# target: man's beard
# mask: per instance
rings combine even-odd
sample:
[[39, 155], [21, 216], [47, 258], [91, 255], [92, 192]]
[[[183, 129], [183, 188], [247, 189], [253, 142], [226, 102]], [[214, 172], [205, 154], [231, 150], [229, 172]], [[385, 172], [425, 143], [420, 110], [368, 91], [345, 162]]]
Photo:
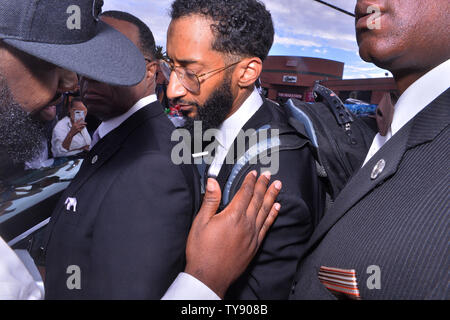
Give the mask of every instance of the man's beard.
[[231, 77], [227, 76], [219, 87], [212, 93], [203, 106], [196, 104], [197, 110], [197, 115], [193, 118], [185, 116], [185, 122], [184, 127], [192, 133], [194, 129], [194, 121], [201, 121], [202, 129], [204, 133], [207, 129], [218, 128], [225, 120], [231, 110], [233, 102], [233, 97], [231, 93]]
[[10, 90], [7, 85], [5, 78], [0, 73], [0, 148], [6, 151], [10, 159], [15, 164], [20, 164], [31, 160], [38, 155], [42, 146], [42, 142], [45, 137], [44, 125], [41, 121], [33, 119], [14, 99]]

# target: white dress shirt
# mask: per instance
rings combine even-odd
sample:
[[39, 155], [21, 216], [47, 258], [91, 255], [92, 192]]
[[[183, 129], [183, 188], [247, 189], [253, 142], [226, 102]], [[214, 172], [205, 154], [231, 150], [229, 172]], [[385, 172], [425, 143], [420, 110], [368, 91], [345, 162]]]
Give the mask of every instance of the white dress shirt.
[[248, 121], [259, 109], [262, 105], [263, 101], [256, 87], [251, 94], [244, 102], [237, 111], [228, 118], [222, 123], [216, 136], [216, 140], [218, 143], [216, 150], [215, 155], [208, 172], [209, 175], [217, 177], [223, 164], [226, 163], [226, 157], [231, 146], [241, 130]]
[[70, 146], [70, 150], [66, 150], [62, 145], [68, 134], [72, 126], [70, 118], [66, 116], [58, 122], [53, 130], [52, 139], [52, 152], [54, 157], [63, 157], [75, 155], [83, 151], [82, 148], [91, 144], [91, 138], [86, 128], [83, 128], [82, 131], [73, 136]]
[[412, 84], [400, 97], [396, 104], [392, 122], [390, 128], [385, 136], [382, 136], [378, 133], [375, 137], [364, 162], [363, 166], [375, 155], [382, 146], [406, 124], [422, 110], [432, 102], [450, 87], [450, 59], [449, 59], [427, 73]]
[[134, 106], [133, 106], [125, 113], [121, 115], [107, 120], [102, 122], [94, 133], [93, 138], [91, 145], [91, 150], [95, 144], [101, 139], [109, 133], [118, 127], [136, 112], [147, 105], [157, 101], [156, 93], [143, 98], [136, 102]]
[[194, 277], [186, 273], [181, 272], [177, 277], [165, 294], [162, 298], [162, 300], [220, 300], [220, 297], [216, 294], [208, 287], [200, 281]]
[[14, 252], [4, 241], [0, 236], [0, 300], [34, 300], [43, 299], [44, 295], [42, 288], [40, 288], [22, 262]]

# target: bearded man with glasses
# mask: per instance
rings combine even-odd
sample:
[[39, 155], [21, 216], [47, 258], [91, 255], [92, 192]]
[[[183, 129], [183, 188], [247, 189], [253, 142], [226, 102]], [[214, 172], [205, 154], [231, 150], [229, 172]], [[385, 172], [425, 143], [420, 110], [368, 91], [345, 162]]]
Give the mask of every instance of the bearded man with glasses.
[[[268, 130], [274, 141], [273, 131], [290, 138], [290, 148], [270, 149], [270, 156], [278, 162], [277, 168], [272, 167], [266, 174], [282, 181], [284, 187], [277, 199], [281, 206], [281, 211], [255, 258], [244, 274], [228, 291], [227, 298], [238, 299], [287, 299], [298, 260], [302, 253], [302, 248], [308, 240], [321, 216], [322, 192], [316, 173], [315, 163], [306, 138], [297, 133], [289, 124], [286, 114], [278, 105], [260, 96], [254, 85], [261, 73], [263, 63], [273, 43], [274, 31], [271, 15], [259, 0], [177, 0], [172, 4], [171, 19], [167, 36], [167, 53], [169, 60], [162, 63], [162, 70], [169, 80], [167, 95], [174, 105], [178, 105], [186, 120], [185, 127], [192, 130], [200, 124], [203, 131], [212, 128], [216, 129], [215, 140], [216, 144], [210, 165], [206, 167], [206, 175], [217, 179], [223, 193], [222, 207], [234, 196], [234, 192], [224, 193], [228, 189], [236, 191], [243, 179], [230, 180], [235, 164], [256, 146], [243, 132]], [[265, 171], [263, 162], [259, 158], [242, 169], [246, 173], [252, 170]]]

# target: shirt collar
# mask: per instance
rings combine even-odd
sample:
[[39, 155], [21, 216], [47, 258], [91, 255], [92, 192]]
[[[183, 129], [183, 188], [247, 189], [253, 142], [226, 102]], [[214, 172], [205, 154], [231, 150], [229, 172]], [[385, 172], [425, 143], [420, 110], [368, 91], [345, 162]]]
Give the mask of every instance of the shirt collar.
[[142, 108], [158, 100], [157, 99], [156, 94], [152, 94], [143, 98], [136, 102], [134, 106], [133, 106], [125, 113], [121, 115], [107, 120], [102, 122], [98, 128], [99, 139], [101, 139], [116, 128], [120, 126], [127, 119]]
[[263, 105], [263, 100], [260, 95], [256, 88], [255, 88], [251, 94], [244, 102], [237, 111], [224, 121], [219, 128], [219, 132], [216, 136], [216, 139], [221, 146], [228, 150], [238, 135], [239, 132], [242, 128], [247, 122], [259, 109]]
[[427, 73], [412, 84], [400, 97], [395, 106], [395, 110], [391, 126], [391, 132], [393, 136], [397, 132], [418, 113], [438, 97], [446, 90], [450, 87], [450, 59], [449, 59]]

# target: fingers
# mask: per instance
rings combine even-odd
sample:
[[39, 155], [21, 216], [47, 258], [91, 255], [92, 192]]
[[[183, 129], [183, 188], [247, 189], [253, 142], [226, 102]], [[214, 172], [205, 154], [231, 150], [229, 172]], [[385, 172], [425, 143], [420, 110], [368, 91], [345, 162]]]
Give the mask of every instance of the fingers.
[[[259, 177], [256, 183], [252, 199], [247, 211], [247, 215], [250, 221], [254, 222], [263, 203], [268, 184], [269, 184], [271, 176], [270, 172], [266, 171]], [[272, 207], [273, 201], [267, 209], [267, 215], [270, 210], [271, 205]]]
[[260, 231], [259, 231], [257, 247], [256, 249], [257, 251], [259, 247], [263, 240], [266, 235], [267, 232], [270, 228], [274, 222], [281, 208], [281, 206], [279, 203], [275, 203], [272, 207], [269, 214], [266, 217]]
[[278, 180], [273, 183], [265, 193], [263, 197], [264, 197], [263, 202], [258, 211], [256, 219], [256, 230], [260, 230], [263, 226], [273, 207], [277, 197], [280, 192], [282, 187], [282, 183]]
[[204, 196], [202, 204], [197, 216], [201, 219], [208, 219], [215, 215], [219, 207], [221, 200], [221, 190], [219, 185], [217, 181], [212, 178], [208, 178], [206, 189], [206, 192]]
[[252, 199], [255, 185], [256, 181], [257, 173], [255, 170], [249, 173], [245, 178], [240, 188], [229, 205], [228, 206], [231, 210], [232, 213], [239, 214], [245, 214], [249, 205], [249, 204]]

